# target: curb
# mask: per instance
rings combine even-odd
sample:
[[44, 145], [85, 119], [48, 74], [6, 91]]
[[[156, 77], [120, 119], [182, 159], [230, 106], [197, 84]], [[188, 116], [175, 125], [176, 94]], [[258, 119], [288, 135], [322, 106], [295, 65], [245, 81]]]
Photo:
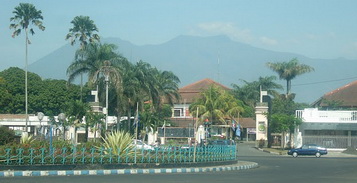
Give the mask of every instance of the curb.
[[179, 168], [145, 169], [119, 169], [85, 170], [62, 170], [58, 171], [54, 170], [49, 171], [43, 170], [45, 171], [0, 171], [0, 177], [20, 177], [43, 176], [64, 176], [87, 175], [112, 175], [145, 174], [149, 174], [172, 173], [188, 173], [207, 172], [222, 171], [243, 170], [250, 169], [258, 167], [258, 163], [253, 162], [239, 161], [238, 164], [225, 166], [206, 167], [196, 168]]

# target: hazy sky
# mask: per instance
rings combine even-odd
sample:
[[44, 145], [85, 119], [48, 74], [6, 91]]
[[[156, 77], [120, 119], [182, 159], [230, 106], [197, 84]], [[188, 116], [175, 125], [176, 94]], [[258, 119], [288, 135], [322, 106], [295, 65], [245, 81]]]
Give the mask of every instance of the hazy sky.
[[195, 35], [199, 36], [222, 35], [227, 35], [233, 40], [249, 44], [256, 47], [277, 51], [298, 53], [313, 58], [331, 58], [344, 57], [350, 59], [357, 59], [357, 0], [235, 0], [111, 0], [24, 0], [20, 1], [14, 0], [1, 0], [0, 11], [0, 71], [11, 66], [24, 67], [24, 57], [25, 53], [24, 34], [15, 38], [11, 37], [13, 31], [9, 29], [10, 18], [15, 7], [21, 2], [28, 2], [34, 4], [38, 10], [43, 12], [45, 31], [41, 31], [35, 28], [36, 35], [30, 37], [32, 44], [29, 49], [29, 63], [34, 62], [67, 43], [65, 36], [71, 26], [70, 22], [75, 16], [82, 15], [90, 16], [99, 29], [99, 35], [104, 38], [111, 37], [117, 37], [139, 45], [163, 43], [180, 35]]

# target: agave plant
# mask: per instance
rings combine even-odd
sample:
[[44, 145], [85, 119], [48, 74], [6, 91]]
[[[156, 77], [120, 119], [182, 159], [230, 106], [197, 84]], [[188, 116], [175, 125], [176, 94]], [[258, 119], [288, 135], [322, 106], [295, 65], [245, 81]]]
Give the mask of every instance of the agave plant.
[[30, 144], [34, 142], [35, 140], [31, 134], [29, 137], [28, 133], [24, 133], [21, 137], [20, 142], [22, 144]]
[[124, 155], [133, 154], [135, 151], [135, 147], [132, 143], [133, 136], [126, 132], [122, 131], [117, 131], [113, 132], [109, 133], [111, 134], [107, 134], [105, 138], [102, 138], [103, 142], [103, 147], [106, 149], [105, 152], [108, 153], [110, 148], [112, 150], [112, 154], [115, 155], [121, 155], [119, 156], [126, 154]]

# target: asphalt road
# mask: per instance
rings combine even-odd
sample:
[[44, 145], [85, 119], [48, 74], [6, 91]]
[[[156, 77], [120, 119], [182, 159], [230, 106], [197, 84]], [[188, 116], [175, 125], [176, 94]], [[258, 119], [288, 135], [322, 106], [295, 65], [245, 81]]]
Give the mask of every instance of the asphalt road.
[[259, 168], [247, 170], [216, 172], [194, 173], [164, 174], [132, 175], [116, 175], [94, 176], [77, 176], [55, 177], [20, 177], [4, 178], [0, 179], [1, 183], [13, 182], [20, 183], [73, 183], [71, 182], [80, 183], [112, 183], [116, 182], [125, 183], [182, 183], [217, 183], [242, 182], [246, 183], [255, 182], [273, 183], [286, 182], [290, 183], [301, 182], [307, 183], [312, 182], [334, 183], [339, 182], [348, 183], [357, 182], [357, 157], [351, 157], [321, 156], [321, 158], [309, 157], [303, 157], [293, 158], [290, 156], [281, 156], [267, 153], [254, 149], [252, 144], [239, 144], [238, 148], [239, 152], [239, 160], [246, 161], [251, 161], [259, 163]]

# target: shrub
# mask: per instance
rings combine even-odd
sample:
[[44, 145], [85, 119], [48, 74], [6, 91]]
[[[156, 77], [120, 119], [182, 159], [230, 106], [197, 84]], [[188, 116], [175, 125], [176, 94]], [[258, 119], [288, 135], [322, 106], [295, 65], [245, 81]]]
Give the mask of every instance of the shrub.
[[4, 126], [0, 126], [0, 145], [4, 145], [14, 141], [15, 137], [15, 134], [13, 130], [9, 129], [9, 128]]
[[261, 148], [265, 147], [265, 140], [264, 139], [260, 139], [258, 144], [259, 148]]
[[[129, 152], [128, 154], [132, 154], [134, 151], [134, 146], [132, 143], [133, 136], [126, 132], [121, 131], [117, 131], [115, 132], [111, 132], [111, 133], [106, 135], [105, 138], [102, 138], [103, 142], [103, 144], [102, 146], [106, 149], [105, 152], [108, 153], [110, 148], [111, 150], [112, 148], [112, 154], [117, 155], [123, 155]], [[100, 148], [102, 147], [97, 147]]]

